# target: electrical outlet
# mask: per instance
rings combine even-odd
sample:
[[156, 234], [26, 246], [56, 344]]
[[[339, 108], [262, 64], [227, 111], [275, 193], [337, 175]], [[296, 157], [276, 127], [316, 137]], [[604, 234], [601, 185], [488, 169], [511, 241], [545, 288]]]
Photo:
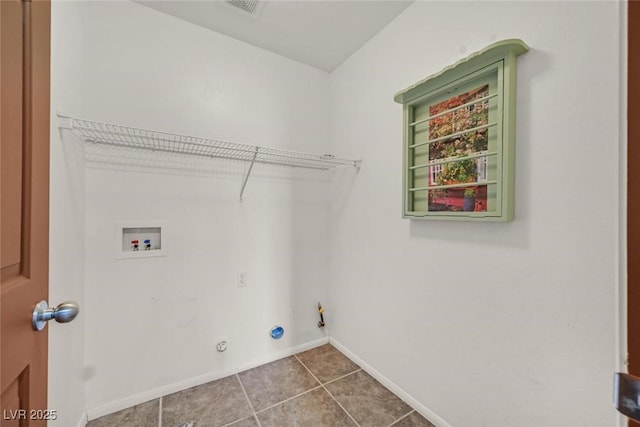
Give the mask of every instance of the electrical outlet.
[[238, 281], [237, 286], [240, 287], [246, 287], [248, 284], [248, 278], [246, 273], [244, 272], [239, 272], [238, 275]]

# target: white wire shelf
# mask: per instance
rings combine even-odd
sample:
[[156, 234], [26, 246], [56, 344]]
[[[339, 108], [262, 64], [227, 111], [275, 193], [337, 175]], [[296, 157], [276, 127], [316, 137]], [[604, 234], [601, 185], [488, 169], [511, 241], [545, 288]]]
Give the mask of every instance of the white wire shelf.
[[86, 142], [164, 152], [194, 155], [208, 157], [241, 160], [267, 164], [314, 169], [327, 170], [342, 166], [359, 167], [361, 161], [340, 158], [327, 154], [320, 155], [273, 148], [235, 143], [137, 128], [75, 118], [59, 116], [69, 120], [67, 125], [62, 127], [70, 129], [74, 134]]
[[59, 114], [61, 121], [60, 128], [68, 129], [79, 138], [87, 143], [147, 150], [155, 152], [175, 153], [205, 157], [237, 160], [250, 162], [250, 167], [244, 179], [240, 196], [241, 201], [244, 189], [254, 163], [320, 170], [329, 170], [341, 167], [354, 167], [359, 169], [361, 161], [341, 158], [328, 154], [314, 154], [274, 148], [236, 143], [131, 127], [64, 116]]

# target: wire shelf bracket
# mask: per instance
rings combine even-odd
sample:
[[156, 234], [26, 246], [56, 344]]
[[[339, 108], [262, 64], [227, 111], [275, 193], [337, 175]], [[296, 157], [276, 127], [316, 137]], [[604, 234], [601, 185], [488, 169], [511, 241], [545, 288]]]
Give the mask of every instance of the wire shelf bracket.
[[256, 149], [251, 161], [250, 165], [246, 174], [243, 181], [240, 193], [240, 201], [242, 202], [243, 198], [243, 194], [249, 177], [258, 154], [258, 149], [256, 146]]
[[68, 130], [83, 141], [87, 143], [146, 150], [156, 152], [160, 152], [245, 161], [250, 163], [248, 170], [243, 179], [240, 194], [241, 201], [249, 178], [255, 163], [326, 171], [342, 167], [354, 167], [358, 172], [362, 161], [340, 158], [330, 154], [324, 154], [320, 155], [254, 145], [250, 145], [151, 130], [82, 119], [66, 116], [58, 113], [59, 128]]

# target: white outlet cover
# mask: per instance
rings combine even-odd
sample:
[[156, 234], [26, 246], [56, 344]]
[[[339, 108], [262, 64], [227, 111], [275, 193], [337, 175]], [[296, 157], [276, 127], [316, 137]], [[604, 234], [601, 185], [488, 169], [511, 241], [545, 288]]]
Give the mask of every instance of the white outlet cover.
[[248, 278], [247, 273], [243, 272], [238, 272], [238, 279], [237, 283], [238, 287], [246, 287], [248, 284]]

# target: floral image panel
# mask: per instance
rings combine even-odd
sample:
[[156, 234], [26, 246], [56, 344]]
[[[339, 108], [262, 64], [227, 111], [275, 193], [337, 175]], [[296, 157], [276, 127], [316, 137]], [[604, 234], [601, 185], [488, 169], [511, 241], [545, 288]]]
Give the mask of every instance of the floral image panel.
[[429, 161], [469, 155], [478, 152], [487, 150], [488, 146], [489, 102], [487, 98], [489, 94], [489, 85], [483, 85], [467, 92], [452, 97], [429, 107], [429, 114], [432, 118], [429, 123], [429, 141], [435, 141], [429, 144]]
[[487, 212], [487, 194], [488, 192], [487, 185], [476, 186], [463, 188], [437, 189], [428, 191], [428, 209], [432, 212]]

